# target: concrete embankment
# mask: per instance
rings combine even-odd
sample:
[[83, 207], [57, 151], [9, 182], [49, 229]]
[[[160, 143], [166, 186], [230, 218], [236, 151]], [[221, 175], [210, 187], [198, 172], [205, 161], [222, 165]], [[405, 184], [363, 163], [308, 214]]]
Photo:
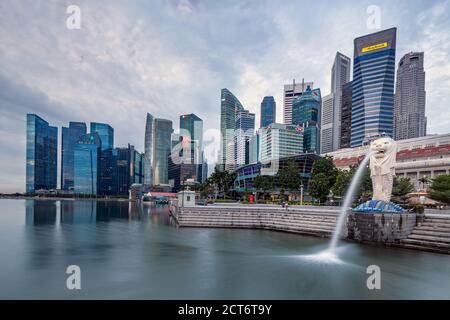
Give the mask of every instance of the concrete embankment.
[[332, 210], [326, 209], [303, 209], [295, 208], [287, 210], [279, 207], [251, 207], [243, 205], [244, 206], [212, 206], [200, 207], [202, 206], [179, 208], [174, 215], [180, 227], [205, 227], [228, 228], [241, 228], [262, 229], [295, 233], [325, 237], [330, 237], [336, 224], [338, 212], [336, 209]]

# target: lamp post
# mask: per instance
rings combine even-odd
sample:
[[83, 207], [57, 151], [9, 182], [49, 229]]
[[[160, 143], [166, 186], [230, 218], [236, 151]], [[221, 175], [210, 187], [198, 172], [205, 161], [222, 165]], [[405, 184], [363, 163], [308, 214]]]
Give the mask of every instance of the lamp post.
[[302, 207], [303, 203], [303, 190], [304, 186], [302, 183], [300, 186], [300, 204]]

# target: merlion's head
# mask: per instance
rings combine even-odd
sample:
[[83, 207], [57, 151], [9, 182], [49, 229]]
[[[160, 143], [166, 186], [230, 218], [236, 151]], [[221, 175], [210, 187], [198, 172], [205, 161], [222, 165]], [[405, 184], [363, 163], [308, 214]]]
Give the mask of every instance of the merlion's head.
[[396, 149], [396, 145], [394, 140], [390, 138], [386, 137], [385, 138], [381, 138], [373, 141], [370, 145], [370, 150], [372, 153], [372, 157], [381, 160], [386, 158], [390, 158], [394, 155], [395, 156]]

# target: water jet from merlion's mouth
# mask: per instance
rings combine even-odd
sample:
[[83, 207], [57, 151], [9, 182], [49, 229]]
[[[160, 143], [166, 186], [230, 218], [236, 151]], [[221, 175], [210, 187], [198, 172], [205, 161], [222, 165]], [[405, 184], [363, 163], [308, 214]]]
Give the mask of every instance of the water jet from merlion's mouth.
[[368, 152], [364, 158], [361, 162], [352, 179], [348, 189], [345, 195], [343, 204], [340, 212], [338, 218], [332, 237], [328, 250], [330, 253], [334, 253], [336, 249], [340, 236], [343, 226], [345, 220], [347, 215], [347, 211], [349, 210], [356, 190], [361, 182], [361, 178], [369, 160], [372, 152]]

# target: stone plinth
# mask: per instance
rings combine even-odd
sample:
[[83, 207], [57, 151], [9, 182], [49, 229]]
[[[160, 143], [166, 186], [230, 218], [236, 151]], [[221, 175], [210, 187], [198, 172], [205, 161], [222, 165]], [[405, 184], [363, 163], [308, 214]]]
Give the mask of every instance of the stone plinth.
[[371, 242], [396, 243], [403, 239], [407, 238], [412, 231], [416, 224], [416, 214], [412, 213], [371, 213], [351, 212], [348, 216], [347, 226], [348, 232], [347, 238], [363, 242]]

